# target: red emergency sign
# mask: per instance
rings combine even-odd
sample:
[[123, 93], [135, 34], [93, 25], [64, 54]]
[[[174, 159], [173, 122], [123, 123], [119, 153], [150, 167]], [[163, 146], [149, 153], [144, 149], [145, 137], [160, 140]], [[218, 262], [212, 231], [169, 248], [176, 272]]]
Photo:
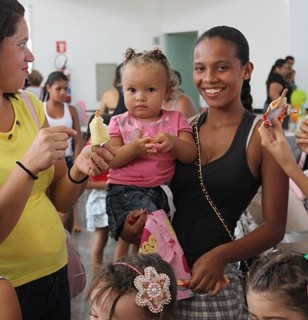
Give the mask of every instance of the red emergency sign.
[[56, 53], [66, 53], [67, 48], [66, 47], [66, 41], [57, 41], [56, 44]]

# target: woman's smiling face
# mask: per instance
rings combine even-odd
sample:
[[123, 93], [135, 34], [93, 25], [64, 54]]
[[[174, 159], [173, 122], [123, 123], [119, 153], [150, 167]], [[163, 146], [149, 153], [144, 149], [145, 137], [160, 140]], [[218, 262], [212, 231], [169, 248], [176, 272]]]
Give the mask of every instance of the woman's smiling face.
[[252, 70], [252, 66], [249, 62], [246, 65], [242, 66], [241, 62], [236, 55], [236, 47], [232, 42], [224, 40], [218, 37], [214, 37], [210, 38], [205, 38], [196, 45], [194, 52], [194, 82], [200, 94], [210, 107], [224, 107], [234, 103], [241, 104], [241, 90], [243, 81], [249, 78]]

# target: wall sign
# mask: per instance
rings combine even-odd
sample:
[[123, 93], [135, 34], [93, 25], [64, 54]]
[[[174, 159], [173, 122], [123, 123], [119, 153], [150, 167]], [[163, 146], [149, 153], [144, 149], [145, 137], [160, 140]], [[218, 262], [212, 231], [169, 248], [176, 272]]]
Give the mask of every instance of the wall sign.
[[66, 53], [67, 48], [66, 45], [66, 41], [56, 41], [56, 53]]

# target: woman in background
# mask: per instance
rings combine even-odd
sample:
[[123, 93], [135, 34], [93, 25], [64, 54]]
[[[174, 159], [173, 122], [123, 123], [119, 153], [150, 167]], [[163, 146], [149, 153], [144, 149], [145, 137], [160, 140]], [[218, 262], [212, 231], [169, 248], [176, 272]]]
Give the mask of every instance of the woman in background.
[[115, 113], [115, 109], [117, 114], [123, 113], [127, 111], [125, 106], [124, 101], [123, 93], [121, 83], [121, 68], [123, 64], [120, 64], [116, 67], [115, 74], [114, 84], [113, 88], [103, 93], [101, 98], [100, 105], [100, 113], [102, 114], [106, 113], [111, 115]]
[[[267, 80], [266, 83], [267, 98], [264, 105], [263, 109], [263, 113], [265, 113], [270, 103], [281, 96], [283, 89], [288, 88], [289, 84], [287, 83], [286, 79], [291, 69], [290, 68], [289, 64], [286, 60], [282, 59], [278, 59], [272, 67]], [[288, 129], [289, 118], [287, 116], [283, 123], [283, 128]], [[288, 104], [290, 101], [291, 91], [289, 90], [286, 95]]]
[[[65, 159], [68, 169], [73, 165], [75, 159], [79, 154], [83, 145], [81, 135], [80, 123], [79, 120], [78, 113], [75, 107], [67, 104], [65, 100], [67, 96], [69, 80], [67, 76], [60, 71], [55, 71], [49, 75], [45, 84], [43, 98], [46, 117], [50, 127], [62, 125], [74, 129], [77, 133], [76, 135], [68, 140], [69, 144], [66, 150]], [[81, 231], [81, 227], [78, 221], [76, 205], [74, 206], [70, 212], [64, 213], [59, 213], [65, 228], [71, 233], [72, 231], [79, 232]]]
[[173, 98], [169, 100], [164, 102], [163, 107], [164, 109], [169, 110], [175, 110], [180, 112], [187, 118], [189, 118], [195, 115], [196, 115], [196, 110], [193, 102], [191, 98], [186, 94], [184, 92], [181, 87], [182, 80], [181, 75], [177, 70], [173, 70], [174, 75], [177, 79], [179, 83]]

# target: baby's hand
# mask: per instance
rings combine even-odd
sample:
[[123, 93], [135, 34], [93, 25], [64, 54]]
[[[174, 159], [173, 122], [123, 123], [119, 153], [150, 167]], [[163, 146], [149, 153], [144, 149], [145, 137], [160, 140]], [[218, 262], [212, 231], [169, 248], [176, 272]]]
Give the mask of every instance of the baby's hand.
[[151, 138], [146, 136], [143, 136], [143, 134], [140, 130], [132, 142], [131, 144], [134, 149], [136, 154], [139, 155], [144, 155], [149, 153], [149, 152], [153, 147], [151, 143]]
[[158, 152], [163, 153], [168, 152], [172, 150], [174, 146], [174, 137], [167, 133], [163, 132], [162, 133], [158, 133], [152, 140], [153, 145], [154, 144], [157, 151]]
[[131, 225], [135, 224], [135, 222], [139, 219], [141, 215], [145, 214], [149, 214], [148, 213], [147, 209], [143, 208], [141, 209], [136, 209], [132, 211], [130, 211], [128, 216], [127, 217], [127, 222]]
[[147, 219], [147, 210], [145, 209], [137, 209], [132, 211], [131, 211], [126, 218], [123, 227], [121, 234], [121, 238], [125, 241], [129, 243], [137, 244], [139, 245], [142, 235], [143, 229]]

